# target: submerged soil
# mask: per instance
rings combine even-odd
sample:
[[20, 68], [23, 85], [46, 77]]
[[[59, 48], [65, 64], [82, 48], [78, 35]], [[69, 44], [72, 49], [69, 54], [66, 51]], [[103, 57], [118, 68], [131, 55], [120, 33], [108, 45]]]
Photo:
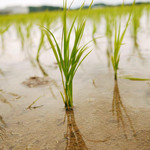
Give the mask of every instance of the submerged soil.
[[[49, 72], [50, 75], [56, 74], [52, 77], [43, 77], [39, 69], [33, 70], [29, 62], [24, 61], [21, 66], [16, 64], [14, 65], [13, 70], [7, 66], [8, 73], [5, 69], [5, 76], [0, 78], [1, 82], [0, 89], [0, 104], [1, 108], [0, 113], [0, 150], [21, 150], [25, 149], [34, 150], [60, 150], [65, 149], [69, 150], [78, 149], [89, 149], [96, 150], [100, 149], [104, 150], [108, 149], [117, 150], [150, 150], [150, 110], [149, 91], [150, 89], [149, 82], [127, 81], [129, 80], [119, 79], [118, 82], [114, 82], [112, 71], [107, 71], [103, 69], [98, 69], [94, 72], [96, 66], [87, 70], [84, 67], [79, 70], [74, 82], [74, 109], [69, 111], [65, 111], [63, 102], [58, 90], [62, 90], [61, 85], [61, 81], [59, 77], [59, 69], [54, 69]], [[26, 68], [27, 72], [23, 72]], [[37, 76], [34, 75], [36, 71]]]
[[51, 80], [47, 77], [38, 77], [35, 76], [31, 77], [22, 83], [28, 87], [33, 88], [34, 87], [38, 87], [39, 86], [53, 84], [49, 81]]

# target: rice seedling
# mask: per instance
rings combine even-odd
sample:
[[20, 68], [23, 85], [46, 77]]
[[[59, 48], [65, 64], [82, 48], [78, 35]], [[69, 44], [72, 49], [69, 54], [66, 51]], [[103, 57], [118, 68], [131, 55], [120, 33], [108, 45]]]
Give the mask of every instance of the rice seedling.
[[25, 54], [34, 68], [36, 65], [34, 60], [34, 56], [33, 58], [31, 51], [32, 53], [33, 39], [31, 36], [33, 34], [31, 34], [32, 32], [33, 22], [31, 21], [27, 23], [25, 22], [23, 25], [24, 28], [22, 28], [23, 29], [25, 29], [25, 33], [23, 32], [22, 31], [24, 30], [21, 30], [21, 28], [20, 29], [21, 33], [20, 31], [19, 35], [20, 40], [21, 38], [22, 48], [26, 49], [24, 50]]
[[[43, 30], [41, 30], [40, 42], [39, 43], [38, 50], [36, 56], [36, 60], [38, 65], [44, 76], [48, 76], [48, 75], [42, 66], [39, 59], [40, 55], [40, 52], [43, 46], [45, 50], [46, 49], [45, 44], [45, 35]], [[47, 14], [46, 14], [41, 21], [41, 24], [43, 27], [45, 22], [46, 24], [46, 28], [49, 29], [51, 24], [53, 20], [54, 19], [50, 19], [49, 21], [48, 16]]]
[[105, 35], [106, 35], [108, 44], [106, 53], [108, 61], [108, 67], [110, 67], [111, 60], [112, 50], [112, 42], [113, 28], [113, 23], [114, 17], [113, 17], [110, 15], [105, 15], [106, 24], [106, 28]]
[[18, 37], [21, 41], [21, 45], [23, 51], [24, 48], [24, 45], [25, 39], [22, 27], [23, 27], [21, 23], [17, 23], [16, 25], [16, 29]]
[[134, 1], [132, 7], [132, 9], [129, 15], [128, 19], [126, 23], [125, 28], [121, 34], [121, 22], [120, 20], [119, 28], [117, 28], [117, 23], [115, 23], [115, 30], [114, 45], [114, 51], [112, 56], [111, 59], [114, 71], [114, 79], [117, 80], [117, 74], [120, 58], [120, 51], [121, 45], [124, 43], [122, 43], [127, 29], [129, 24], [129, 22], [131, 18], [132, 13], [134, 4], [135, 4], [135, 0]]
[[92, 38], [95, 45], [96, 47], [97, 45], [97, 44], [95, 36], [97, 29], [95, 22], [93, 25]]
[[41, 35], [40, 42], [38, 48], [37, 54], [36, 57], [36, 61], [39, 62], [40, 51], [44, 43], [44, 39], [45, 35], [43, 31], [41, 29]]
[[134, 45], [137, 50], [139, 46], [138, 44], [137, 37], [138, 32], [140, 28], [140, 21], [142, 14], [142, 9], [136, 9], [138, 10], [134, 10], [133, 14], [132, 23], [132, 27], [131, 25], [132, 29], [132, 34], [134, 41]]
[[26, 36], [28, 43], [28, 44], [31, 48], [32, 43], [31, 32], [31, 31], [33, 24], [33, 22], [30, 22], [26, 27]]
[[8, 25], [4, 28], [1, 27], [0, 30], [1, 39], [2, 47], [3, 51], [5, 49], [4, 38], [4, 32], [5, 34], [8, 30], [10, 26], [11, 25]]
[[[45, 36], [44, 32], [41, 30], [40, 43], [39, 42], [38, 50], [36, 56], [36, 60], [39, 64], [40, 63], [39, 60], [41, 48], [44, 46], [44, 42]], [[49, 28], [50, 24], [50, 20], [49, 22], [48, 19], [45, 18], [47, 18], [46, 14], [42, 19], [40, 24], [43, 26], [44, 26], [44, 21], [46, 20], [46, 25], [47, 23], [46, 27]]]
[[[69, 30], [69, 32], [67, 32], [67, 1], [68, 0], [64, 1], [63, 24], [63, 50], [59, 45], [55, 37], [51, 31], [45, 27], [43, 27], [44, 32], [45, 31], [47, 38], [55, 56], [61, 75], [62, 82], [64, 91], [64, 95], [62, 92], [60, 92], [64, 103], [67, 110], [68, 109], [72, 109], [73, 107], [73, 80], [77, 70], [86, 57], [88, 56], [91, 51], [87, 52], [84, 56], [85, 51], [88, 49], [88, 43], [82, 46], [79, 46], [80, 43], [82, 38], [86, 22], [86, 20], [81, 20], [83, 21], [79, 22], [76, 28], [75, 27], [75, 24], [77, 17], [75, 17]], [[71, 35], [73, 31], [73, 27], [74, 28], [75, 28], [75, 36], [73, 48], [71, 50], [69, 46], [70, 44]], [[90, 7], [91, 7], [93, 1], [92, 0]], [[56, 44], [56, 48], [55, 46]]]

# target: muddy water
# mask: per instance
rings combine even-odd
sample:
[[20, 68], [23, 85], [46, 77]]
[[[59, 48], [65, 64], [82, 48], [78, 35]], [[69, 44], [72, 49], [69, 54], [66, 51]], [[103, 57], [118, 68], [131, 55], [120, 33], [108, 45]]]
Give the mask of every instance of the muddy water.
[[[113, 71], [98, 66], [98, 63], [92, 67], [92, 62], [88, 69], [86, 63], [82, 65], [74, 81], [74, 105], [75, 103], [74, 111], [65, 112], [61, 98], [58, 91], [61, 90], [61, 82], [59, 76], [58, 68], [44, 66], [44, 69], [48, 70], [49, 77], [44, 78], [39, 68], [38, 67], [33, 69], [32, 65], [28, 61], [24, 61], [20, 64], [16, 64], [3, 66], [5, 75], [1, 77], [0, 94], [0, 104], [1, 108], [0, 113], [0, 126], [1, 124], [0, 133], [0, 149], [12, 149], [16, 150], [29, 149], [33, 150], [64, 149], [112, 149], [116, 150], [125, 149], [150, 149], [150, 117], [149, 119], [150, 111], [150, 104], [149, 93], [150, 87], [149, 82], [127, 81], [129, 80], [119, 79], [117, 84], [113, 79]], [[27, 109], [36, 99], [37, 101], [28, 109]], [[43, 83], [44, 80], [48, 81]], [[35, 82], [37, 83], [35, 87]]]
[[[107, 45], [107, 40], [105, 37], [97, 40], [97, 46], [93, 45], [94, 49], [93, 51], [82, 65], [75, 76], [74, 85], [74, 109], [71, 111], [65, 111], [63, 102], [59, 93], [62, 88], [58, 67], [52, 54], [52, 52], [43, 52], [40, 58], [41, 65], [32, 63], [27, 58], [25, 51], [21, 51], [14, 42], [7, 45], [5, 50], [1, 57], [0, 61], [2, 73], [0, 77], [0, 150], [61, 150], [65, 149], [70, 150], [77, 149], [108, 150], [106, 149], [119, 150], [150, 150], [150, 82], [147, 81], [143, 82], [126, 80], [119, 78], [117, 83], [113, 81], [113, 72], [112, 67], [108, 67], [109, 57], [108, 59], [106, 53]], [[149, 47], [150, 37], [143, 26], [141, 30], [138, 33], [138, 37], [139, 45], [138, 49], [134, 47], [132, 38], [129, 31], [128, 31], [124, 41], [127, 44], [122, 47], [119, 73], [118, 71], [119, 76], [127, 75], [131, 75], [135, 77], [148, 78], [150, 77], [150, 72], [149, 68], [150, 64], [150, 51]], [[87, 37], [86, 41], [91, 38], [89, 30], [90, 27], [92, 32], [92, 26], [86, 28], [85, 36]], [[33, 49], [37, 49], [36, 45]]]

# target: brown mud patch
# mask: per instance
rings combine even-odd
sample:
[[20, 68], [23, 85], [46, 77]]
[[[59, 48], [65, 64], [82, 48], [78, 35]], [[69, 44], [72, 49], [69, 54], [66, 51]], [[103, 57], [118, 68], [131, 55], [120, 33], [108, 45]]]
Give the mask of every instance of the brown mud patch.
[[32, 88], [41, 86], [48, 85], [52, 84], [57, 86], [56, 82], [48, 77], [40, 77], [35, 76], [31, 77], [25, 81], [23, 82], [22, 83], [22, 84], [28, 86], [26, 87]]

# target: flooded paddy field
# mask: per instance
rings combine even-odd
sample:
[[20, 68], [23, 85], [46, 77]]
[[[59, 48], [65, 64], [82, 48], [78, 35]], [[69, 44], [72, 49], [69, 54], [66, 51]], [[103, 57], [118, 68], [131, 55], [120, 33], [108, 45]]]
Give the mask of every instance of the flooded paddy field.
[[[61, 45], [62, 29], [62, 12], [49, 12], [24, 15], [8, 16], [0, 16], [1, 21], [0, 26], [1, 35], [0, 52], [0, 109], [0, 150], [71, 150], [76, 149], [107, 150], [150, 150], [150, 81], [146, 80], [129, 80], [124, 78], [129, 76], [140, 79], [150, 79], [150, 5], [140, 5], [135, 7], [125, 36], [123, 42], [120, 52], [120, 62], [118, 72], [118, 80], [114, 81], [114, 73], [111, 61], [111, 57], [113, 50], [113, 45], [115, 30], [114, 19], [118, 22], [121, 20], [122, 25], [121, 31], [123, 30], [131, 8], [127, 5], [123, 10], [119, 7], [115, 7], [102, 9], [91, 9], [89, 15], [86, 10], [82, 10], [78, 19], [79, 23], [85, 16], [87, 19], [85, 30], [81, 41], [81, 45], [91, 40], [90, 47], [93, 50], [81, 65], [75, 76], [73, 88], [73, 93], [74, 105], [73, 110], [66, 111], [60, 92], [63, 90], [59, 68], [47, 39], [45, 35], [43, 34], [39, 25], [43, 25], [52, 30]], [[71, 10], [68, 14], [68, 26], [77, 12]], [[71, 40], [75, 40], [73, 34]]]

